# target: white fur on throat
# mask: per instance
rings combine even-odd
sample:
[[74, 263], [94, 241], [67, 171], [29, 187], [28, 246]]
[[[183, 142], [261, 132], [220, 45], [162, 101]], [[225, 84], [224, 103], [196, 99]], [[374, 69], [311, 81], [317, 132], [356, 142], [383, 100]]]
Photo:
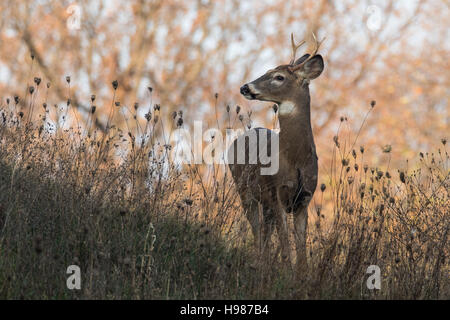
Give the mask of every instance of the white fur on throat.
[[294, 103], [290, 101], [284, 101], [286, 102], [282, 102], [279, 107], [279, 111], [280, 115], [287, 115], [294, 114], [296, 111], [296, 107]]

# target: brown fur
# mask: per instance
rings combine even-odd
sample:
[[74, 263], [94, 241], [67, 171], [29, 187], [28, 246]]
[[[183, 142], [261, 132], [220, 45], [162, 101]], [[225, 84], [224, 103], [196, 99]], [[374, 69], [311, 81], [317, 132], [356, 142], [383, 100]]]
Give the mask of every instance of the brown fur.
[[[323, 71], [323, 59], [319, 56], [315, 56], [293, 73], [288, 65], [283, 65], [269, 71], [264, 75], [250, 83], [248, 87], [240, 90], [247, 98], [278, 103], [282, 107], [284, 102], [293, 107], [291, 114], [279, 114], [280, 127], [279, 142], [279, 171], [273, 175], [260, 175], [261, 163], [253, 164], [230, 164], [230, 168], [238, 190], [245, 213], [251, 225], [256, 244], [260, 252], [265, 252], [275, 225], [280, 240], [283, 261], [291, 261], [290, 254], [286, 214], [291, 212], [294, 216], [295, 237], [297, 256], [297, 271], [304, 270], [306, 263], [306, 244], [307, 208], [316, 188], [318, 171], [316, 150], [311, 126], [310, 113], [309, 81], [317, 77]], [[258, 143], [262, 134], [270, 135], [278, 134], [268, 129], [256, 128]], [[248, 132], [234, 141], [234, 150], [236, 150], [238, 139], [244, 139], [252, 132]], [[309, 56], [306, 55], [296, 61], [294, 65], [301, 63]], [[249, 151], [248, 142], [245, 147], [246, 156]], [[271, 149], [269, 137], [267, 148]], [[266, 150], [258, 150], [258, 159], [261, 152]], [[281, 75], [285, 80], [277, 80]], [[277, 156], [275, 152], [271, 157]]]

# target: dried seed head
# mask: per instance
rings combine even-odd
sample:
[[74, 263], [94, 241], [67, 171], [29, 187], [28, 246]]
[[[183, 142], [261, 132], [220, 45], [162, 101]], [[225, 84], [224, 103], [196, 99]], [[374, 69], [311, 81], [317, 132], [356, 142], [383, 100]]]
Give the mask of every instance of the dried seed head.
[[43, 107], [46, 111], [47, 107], [47, 103], [43, 103]]
[[230, 107], [228, 104], [226, 107], [226, 112], [229, 113], [230, 111]]
[[150, 87], [147, 87], [148, 90], [151, 94], [153, 90], [153, 88], [149, 86]]
[[70, 76], [66, 76], [66, 81], [69, 85], [71, 80]]
[[349, 160], [347, 159], [342, 159], [342, 165], [344, 166], [348, 166], [349, 162]]
[[236, 113], [239, 114], [241, 109], [241, 108], [238, 104], [236, 107]]
[[120, 105], [121, 105], [119, 101], [116, 101], [115, 104], [115, 106], [120, 107]]
[[382, 149], [383, 153], [390, 153], [392, 149], [392, 146], [387, 144], [388, 145], [383, 146]]
[[353, 149], [352, 151], [352, 155], [355, 160], [357, 157], [356, 151]]
[[215, 99], [218, 99], [219, 94], [217, 93], [215, 93], [214, 97], [215, 95]]
[[241, 121], [242, 123], [243, 119], [243, 115], [241, 115], [243, 114], [239, 115], [238, 119], [239, 117], [239, 121]]
[[360, 151], [363, 155], [364, 151], [364, 146], [360, 146]]
[[376, 101], [374, 100], [372, 100], [370, 104], [372, 108], [376, 105]]
[[320, 189], [323, 193], [326, 189], [326, 186], [323, 182], [320, 187]]
[[118, 87], [118, 82], [119, 81], [116, 80], [112, 81], [112, 86], [115, 91]]
[[91, 97], [91, 102], [94, 102], [96, 98], [96, 95], [92, 94]]
[[445, 147], [447, 140], [446, 138], [442, 138], [441, 141], [441, 142]]
[[6, 101], [9, 106], [10, 101], [9, 97], [8, 99], [7, 97]]
[[172, 117], [174, 120], [177, 116], [177, 113], [178, 112], [174, 111], [172, 113]]
[[380, 178], [382, 177], [384, 173], [382, 172], [384, 171], [378, 170], [377, 171], [377, 177]]
[[350, 215], [352, 215], [354, 211], [354, 207], [353, 206], [349, 206], [348, 209], [349, 216]]
[[96, 106], [94, 104], [91, 108], [91, 114], [94, 114], [96, 110]]
[[338, 140], [338, 136], [334, 136], [333, 139], [334, 142], [337, 148], [338, 147], [339, 149], [340, 145]]
[[19, 96], [14, 96], [15, 105], [16, 104], [18, 104], [20, 99]]
[[47, 88], [50, 88], [51, 84], [50, 82], [47, 82]]
[[146, 120], [149, 121], [151, 120], [152, 116], [151, 112], [150, 111], [146, 113], [145, 116]]
[[177, 125], [179, 127], [181, 127], [183, 124], [183, 118], [178, 118]]
[[34, 80], [34, 82], [38, 87], [41, 82], [41, 78], [35, 77]]
[[32, 94], [34, 93], [34, 89], [36, 89], [32, 86], [30, 86], [29, 89], [29, 93]]
[[71, 103], [71, 101], [70, 97], [67, 101], [67, 105], [68, 107]]
[[403, 183], [406, 183], [405, 174], [403, 171], [400, 171], [399, 174], [400, 181]]
[[134, 104], [134, 108], [137, 112], [138, 107], [139, 109], [139, 104], [140, 103], [136, 102]]
[[272, 107], [273, 110], [275, 114], [277, 113], [278, 109], [278, 105], [276, 104], [275, 103]]
[[159, 109], [161, 108], [159, 104], [155, 104], [154, 106], [154, 110], [157, 111], [161, 110]]

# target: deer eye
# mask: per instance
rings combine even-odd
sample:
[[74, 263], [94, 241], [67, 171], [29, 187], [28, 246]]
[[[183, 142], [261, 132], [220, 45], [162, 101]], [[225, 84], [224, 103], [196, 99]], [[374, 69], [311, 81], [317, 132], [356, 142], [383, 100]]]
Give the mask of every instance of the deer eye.
[[285, 78], [283, 76], [279, 75], [278, 75], [274, 78], [279, 81], [283, 81]]

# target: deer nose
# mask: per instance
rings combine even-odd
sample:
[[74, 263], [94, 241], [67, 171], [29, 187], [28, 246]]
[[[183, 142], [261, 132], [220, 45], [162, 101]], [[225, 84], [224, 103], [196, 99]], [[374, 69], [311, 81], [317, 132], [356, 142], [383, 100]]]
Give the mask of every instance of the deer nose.
[[250, 94], [250, 90], [248, 84], [243, 85], [240, 89], [240, 93], [243, 95], [247, 95]]

